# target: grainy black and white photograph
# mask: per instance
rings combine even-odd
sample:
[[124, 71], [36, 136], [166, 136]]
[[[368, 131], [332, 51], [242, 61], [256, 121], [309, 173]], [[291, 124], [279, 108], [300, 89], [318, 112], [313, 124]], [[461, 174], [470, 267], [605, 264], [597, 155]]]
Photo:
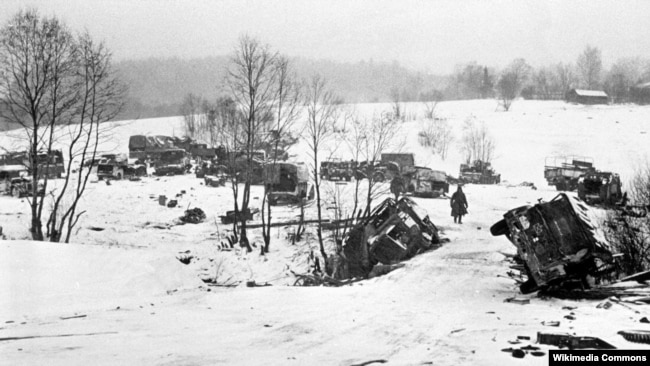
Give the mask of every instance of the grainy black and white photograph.
[[527, 365], [561, 365], [605, 361], [611, 365], [647, 364], [650, 359], [650, 103], [650, 2], [637, 0], [518, 1], [510, 0], [0, 0], [0, 365]]

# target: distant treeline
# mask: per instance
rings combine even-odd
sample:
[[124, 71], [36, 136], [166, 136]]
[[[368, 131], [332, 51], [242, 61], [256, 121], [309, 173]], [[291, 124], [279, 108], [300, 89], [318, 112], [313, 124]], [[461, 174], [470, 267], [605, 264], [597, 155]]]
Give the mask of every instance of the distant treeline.
[[[191, 93], [215, 100], [225, 92], [223, 83], [229, 59], [226, 55], [196, 59], [162, 58], [118, 61], [115, 66], [122, 79], [129, 87], [126, 104], [118, 119], [148, 118], [179, 115], [180, 106], [185, 96]], [[310, 60], [297, 58], [292, 61], [299, 78], [309, 79], [313, 74], [320, 74], [344, 103], [391, 102], [397, 98], [401, 101], [423, 101], [443, 99], [444, 91], [447, 86], [449, 77], [438, 76], [410, 70], [401, 66], [397, 62], [385, 63], [366, 61], [355, 63], [345, 63], [326, 60]]]

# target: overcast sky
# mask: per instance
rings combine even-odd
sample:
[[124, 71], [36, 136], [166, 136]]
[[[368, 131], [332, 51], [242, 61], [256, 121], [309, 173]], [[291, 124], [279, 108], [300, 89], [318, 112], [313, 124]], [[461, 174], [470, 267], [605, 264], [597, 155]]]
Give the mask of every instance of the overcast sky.
[[504, 66], [516, 57], [524, 57], [533, 67], [558, 62], [573, 62], [587, 44], [600, 47], [606, 66], [621, 57], [650, 56], [650, 1], [605, 1], [595, 0], [581, 1], [517, 0], [507, 1], [485, 0], [480, 1], [354, 0], [329, 1], [283, 0], [232, 1], [212, 0], [0, 0], [0, 20], [4, 24], [11, 15], [27, 6], [36, 8], [46, 15], [56, 15], [76, 30], [87, 29], [94, 37], [105, 41], [117, 59], [155, 57], [195, 57], [230, 54], [239, 35], [249, 33], [287, 55], [355, 62], [361, 60], [396, 61], [405, 66], [435, 73], [449, 73], [456, 64], [474, 61], [492, 66]]

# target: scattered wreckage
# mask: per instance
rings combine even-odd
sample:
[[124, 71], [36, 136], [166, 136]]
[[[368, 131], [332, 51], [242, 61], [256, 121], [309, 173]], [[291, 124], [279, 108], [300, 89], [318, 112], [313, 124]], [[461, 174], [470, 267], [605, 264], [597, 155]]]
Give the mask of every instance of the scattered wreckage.
[[386, 199], [372, 210], [371, 214], [357, 223], [347, 234], [343, 241], [343, 253], [347, 261], [347, 271], [349, 277], [367, 277], [374, 266], [379, 263], [388, 265], [407, 259], [423, 251], [437, 247], [442, 243], [438, 228], [430, 220], [427, 213], [418, 206], [409, 197], [404, 197], [397, 201], [391, 198]]
[[615, 270], [614, 259], [610, 246], [603, 234], [596, 225], [588, 206], [580, 199], [561, 193], [550, 201], [516, 208], [505, 213], [503, 218], [491, 227], [491, 234], [495, 236], [505, 235], [517, 248], [517, 258], [522, 264], [516, 267], [527, 276], [527, 281], [520, 285], [521, 293], [529, 293], [553, 286], [567, 285], [572, 282], [584, 287], [589, 287], [588, 276], [597, 281], [611, 274]]

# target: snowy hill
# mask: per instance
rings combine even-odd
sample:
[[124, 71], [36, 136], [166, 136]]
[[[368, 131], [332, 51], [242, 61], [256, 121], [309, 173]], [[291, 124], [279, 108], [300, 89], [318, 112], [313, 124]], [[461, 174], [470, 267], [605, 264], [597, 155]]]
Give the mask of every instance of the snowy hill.
[[[495, 168], [510, 184], [465, 186], [470, 211], [462, 225], [452, 223], [448, 199], [415, 199], [451, 242], [407, 261], [404, 267], [383, 276], [339, 288], [286, 286], [296, 281], [291, 272], [308, 272], [307, 255], [318, 247], [312, 235], [293, 246], [286, 238], [291, 228], [277, 228], [268, 255], [220, 248], [227, 229], [217, 218], [233, 205], [229, 187], [210, 188], [192, 176], [145, 178], [141, 182], [118, 181], [91, 185], [81, 205], [88, 211], [81, 219], [72, 245], [13, 240], [0, 241], [0, 364], [116, 364], [353, 365], [382, 360], [389, 365], [440, 365], [479, 364], [484, 365], [547, 364], [550, 346], [535, 344], [537, 332], [566, 333], [599, 337], [620, 348], [646, 348], [650, 346], [626, 342], [617, 332], [624, 329], [650, 329], [639, 320], [650, 311], [649, 305], [612, 303], [610, 308], [599, 307], [600, 301], [547, 299], [519, 294], [516, 284], [506, 276], [510, 263], [506, 258], [516, 250], [505, 237], [492, 237], [487, 229], [511, 208], [552, 198], [558, 193], [543, 181], [544, 156], [556, 154], [591, 155], [598, 169], [617, 171], [625, 182], [650, 153], [647, 135], [650, 107], [627, 106], [581, 106], [562, 103], [517, 101], [510, 112], [495, 111], [496, 101], [440, 102], [436, 114], [448, 120], [458, 141], [463, 121], [470, 116], [485, 122], [497, 141]], [[114, 123], [113, 138], [105, 147], [126, 153], [130, 134], [181, 134], [181, 118], [166, 118]], [[445, 161], [418, 145], [419, 120], [405, 123], [394, 140], [407, 142], [404, 151], [416, 153], [416, 163], [456, 175], [462, 158], [454, 145]], [[29, 211], [27, 201], [0, 195], [0, 225], [8, 239], [28, 239]], [[202, 207], [208, 219], [199, 225], [174, 225], [186, 207]], [[531, 345], [539, 347], [545, 356], [527, 355], [522, 362], [501, 349]], [[184, 189], [177, 208], [158, 206], [157, 195], [174, 196]], [[357, 105], [356, 110], [368, 116], [390, 108], [388, 104]], [[282, 206], [274, 212], [274, 221], [286, 221], [296, 216], [297, 210]], [[236, 288], [208, 287], [199, 278], [217, 278], [223, 283], [237, 284]], [[325, 184], [324, 193], [350, 192], [351, 184]], [[261, 205], [261, 187], [252, 188], [252, 205]], [[535, 182], [539, 190], [512, 186], [523, 181]], [[9, 146], [17, 141], [6, 134], [0, 137], [1, 146]], [[530, 300], [526, 305], [503, 301], [514, 296]], [[176, 258], [185, 255], [194, 257], [189, 265], [182, 265]], [[261, 245], [260, 232], [253, 230], [251, 243]], [[270, 286], [248, 288], [245, 284], [250, 280]], [[559, 321], [557, 328], [541, 324], [546, 321]], [[305, 154], [303, 144], [294, 147], [295, 153]], [[416, 111], [422, 106], [408, 103], [407, 110]], [[313, 206], [306, 214], [313, 218]]]

